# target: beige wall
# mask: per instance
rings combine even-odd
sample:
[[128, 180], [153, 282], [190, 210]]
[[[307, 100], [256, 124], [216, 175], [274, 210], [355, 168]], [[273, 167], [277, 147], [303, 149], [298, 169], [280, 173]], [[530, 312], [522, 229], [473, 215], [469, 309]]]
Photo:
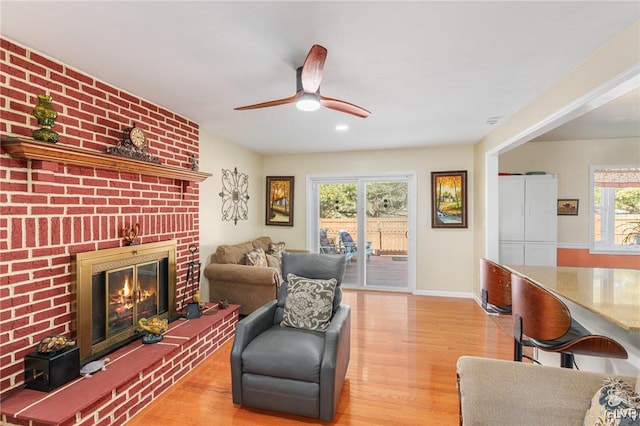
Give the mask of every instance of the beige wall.
[[[220, 244], [233, 244], [253, 239], [261, 235], [263, 222], [262, 203], [262, 193], [264, 186], [264, 180], [262, 170], [262, 157], [254, 152], [233, 143], [226, 141], [207, 133], [201, 129], [200, 136], [200, 170], [214, 174], [200, 185], [200, 259], [203, 268], [210, 263], [211, 256]], [[249, 177], [249, 220], [238, 221], [236, 226], [233, 221], [222, 221], [222, 198], [218, 195], [222, 191], [221, 170], [226, 169], [233, 170], [236, 166], [239, 173], [246, 173]], [[202, 274], [201, 285], [201, 293], [204, 300], [208, 300], [209, 292], [209, 282]]]
[[[600, 88], [634, 67], [640, 67], [640, 20], [614, 39], [546, 92], [495, 129], [475, 146], [440, 147], [417, 149], [281, 156], [262, 156], [201, 131], [200, 158], [201, 170], [213, 172], [214, 176], [201, 184], [201, 258], [204, 266], [209, 262], [210, 256], [219, 244], [244, 241], [259, 235], [270, 235], [276, 240], [286, 241], [289, 247], [306, 247], [306, 176], [310, 174], [347, 173], [402, 172], [415, 171], [417, 175], [418, 208], [417, 217], [417, 291], [428, 294], [454, 292], [464, 295], [478, 291], [478, 259], [484, 256], [488, 230], [485, 225], [485, 211], [487, 207], [486, 154], [515, 142], [524, 143], [523, 136], [535, 129], [554, 120], [559, 112], [567, 109], [584, 95]], [[440, 170], [468, 170], [469, 206], [469, 228], [465, 230], [435, 230], [430, 228], [430, 172]], [[294, 227], [264, 226], [264, 177], [279, 176], [295, 176], [295, 208]], [[240, 221], [236, 227], [230, 222], [221, 222], [220, 173], [222, 168], [233, 169], [233, 166], [250, 175], [250, 187], [249, 221]], [[208, 284], [203, 276], [203, 294], [208, 295]], [[560, 195], [565, 194], [565, 188], [561, 186]]]
[[557, 175], [558, 187], [558, 198], [579, 199], [579, 216], [558, 216], [558, 245], [579, 245], [586, 248], [589, 242], [589, 230], [588, 226], [589, 218], [588, 204], [589, 200], [589, 169], [591, 165], [623, 165], [640, 164], [640, 138], [631, 138], [627, 139], [601, 139], [587, 140], [530, 142], [499, 156], [499, 172], [520, 173], [538, 170]]
[[[474, 191], [477, 195], [473, 213], [475, 225], [474, 240], [474, 262], [476, 266], [474, 290], [478, 294], [478, 278], [479, 274], [478, 259], [485, 256], [488, 239], [497, 238], [497, 232], [490, 228], [485, 227], [485, 223], [491, 223], [491, 218], [486, 217], [488, 190], [493, 190], [492, 183], [485, 178], [487, 171], [487, 153], [499, 150], [512, 144], [520, 144], [526, 142], [527, 136], [546, 125], [560, 120], [563, 113], [570, 114], [586, 104], [585, 98], [595, 98], [595, 93], [603, 92], [624, 75], [637, 72], [640, 67], [640, 19], [593, 54], [593, 55], [528, 105], [500, 125], [474, 146]], [[491, 176], [493, 180], [497, 181], [497, 177]]]
[[265, 176], [276, 175], [295, 176], [295, 191], [294, 228], [265, 226], [263, 233], [271, 236], [275, 239], [285, 241], [290, 247], [306, 247], [306, 180], [308, 175], [333, 174], [365, 174], [399, 172], [415, 172], [417, 191], [417, 227], [416, 234], [417, 274], [416, 286], [417, 292], [432, 293], [445, 293], [452, 292], [468, 294], [472, 291], [473, 227], [473, 220], [469, 220], [469, 229], [432, 229], [430, 215], [430, 172], [448, 170], [467, 170], [470, 178], [468, 183], [469, 213], [473, 207], [474, 194], [471, 190], [473, 171], [473, 146], [463, 146], [334, 153], [309, 155], [269, 156], [264, 157], [263, 170]]
[[[473, 149], [470, 145], [464, 146], [304, 155], [293, 155], [261, 156], [244, 148], [201, 131], [200, 169], [214, 174], [201, 184], [200, 224], [201, 234], [201, 260], [203, 267], [210, 262], [210, 257], [218, 245], [245, 241], [260, 235], [268, 235], [277, 241], [285, 241], [290, 248], [306, 248], [306, 180], [308, 175], [335, 174], [415, 172], [418, 197], [417, 204], [417, 291], [431, 293], [459, 293], [468, 295], [471, 291], [472, 273], [472, 239], [473, 221], [469, 215], [469, 229], [432, 229], [430, 223], [430, 172], [445, 170], [468, 170], [469, 176], [468, 189], [469, 213], [473, 205], [472, 181]], [[238, 167], [239, 172], [248, 172], [250, 179], [249, 221], [239, 221], [237, 226], [221, 220], [221, 199], [218, 194], [221, 189], [220, 169]], [[265, 176], [295, 176], [294, 208], [294, 227], [264, 226]], [[204, 298], [208, 298], [208, 281], [203, 275], [201, 289]]]

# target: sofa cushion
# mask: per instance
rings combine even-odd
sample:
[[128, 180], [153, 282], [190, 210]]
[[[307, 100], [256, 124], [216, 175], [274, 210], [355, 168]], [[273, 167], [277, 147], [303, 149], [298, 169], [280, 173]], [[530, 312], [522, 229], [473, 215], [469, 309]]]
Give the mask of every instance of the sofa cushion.
[[584, 426], [608, 425], [606, 426], [631, 425], [636, 425], [640, 424], [640, 396], [636, 393], [631, 385], [618, 378], [606, 378], [603, 382], [602, 387], [598, 389], [592, 399], [584, 421]]
[[268, 252], [269, 244], [273, 243], [272, 242], [271, 238], [267, 236], [263, 236], [253, 240], [252, 243], [253, 247], [256, 248], [260, 247], [261, 248], [266, 252], [264, 253]]
[[246, 253], [246, 264], [250, 266], [264, 267], [268, 266], [266, 255], [264, 251], [260, 246]]
[[[277, 271], [277, 284], [279, 287], [283, 280], [282, 281], [281, 264], [281, 258], [279, 258], [269, 254], [266, 254], [267, 262], [268, 266], [276, 269]], [[276, 293], [276, 298], [277, 296], [277, 291]]]
[[327, 280], [300, 277], [290, 273], [287, 276], [287, 290], [281, 326], [286, 327], [300, 328], [317, 331], [324, 331], [329, 327], [333, 311], [333, 302], [335, 290], [337, 283], [336, 279], [332, 278]]
[[243, 264], [245, 260], [245, 254], [254, 248], [252, 242], [245, 242], [240, 244], [230, 245], [222, 245], [217, 248], [215, 255], [215, 262], [222, 264]]
[[300, 329], [284, 328], [276, 325], [261, 333], [248, 344], [242, 353], [242, 363], [243, 373], [249, 373], [319, 383], [319, 375], [324, 347], [324, 333]]
[[277, 257], [270, 254], [266, 254], [267, 263], [269, 267], [273, 267], [281, 271], [281, 259]]
[[277, 243], [270, 243], [268, 247], [267, 254], [273, 255], [274, 256], [280, 259], [282, 258], [282, 254], [285, 250], [285, 244], [284, 242], [281, 242]]

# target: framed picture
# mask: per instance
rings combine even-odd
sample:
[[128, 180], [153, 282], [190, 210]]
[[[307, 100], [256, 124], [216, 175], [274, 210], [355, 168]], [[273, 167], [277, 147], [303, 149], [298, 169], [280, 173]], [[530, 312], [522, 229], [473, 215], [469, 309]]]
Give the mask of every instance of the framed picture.
[[431, 172], [432, 224], [432, 228], [467, 228], [467, 171], [444, 171], [442, 172]]
[[578, 215], [578, 211], [579, 199], [558, 199], [557, 208], [557, 215]]
[[294, 177], [268, 176], [266, 178], [266, 225], [289, 226], [293, 226], [294, 212]]

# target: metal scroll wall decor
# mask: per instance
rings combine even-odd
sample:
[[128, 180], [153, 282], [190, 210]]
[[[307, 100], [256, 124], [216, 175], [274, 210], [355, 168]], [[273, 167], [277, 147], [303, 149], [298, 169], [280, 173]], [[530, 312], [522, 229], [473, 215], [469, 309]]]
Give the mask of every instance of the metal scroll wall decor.
[[222, 199], [222, 220], [233, 221], [237, 225], [238, 220], [248, 220], [248, 202], [249, 198], [248, 191], [248, 175], [244, 173], [239, 173], [235, 167], [233, 171], [222, 169], [222, 192], [219, 193]]

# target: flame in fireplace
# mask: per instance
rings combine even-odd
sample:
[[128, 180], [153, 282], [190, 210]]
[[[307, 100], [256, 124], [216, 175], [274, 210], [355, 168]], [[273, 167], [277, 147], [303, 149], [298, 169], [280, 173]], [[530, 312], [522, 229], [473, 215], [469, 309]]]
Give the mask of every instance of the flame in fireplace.
[[132, 289], [129, 282], [129, 277], [127, 274], [124, 279], [123, 288], [123, 295], [126, 297], [130, 296], [132, 291]]
[[133, 293], [133, 287], [129, 275], [125, 275], [123, 280], [122, 287], [118, 292], [117, 303], [123, 307], [117, 310], [119, 311], [130, 309], [133, 305], [132, 295]]
[[156, 295], [154, 289], [144, 288], [145, 289], [140, 288], [134, 289], [131, 278], [126, 274], [123, 280], [121, 289], [117, 293], [116, 297], [112, 299], [112, 302], [121, 306], [115, 309], [117, 313], [121, 314], [126, 310], [131, 309], [135, 303], [140, 303]]

